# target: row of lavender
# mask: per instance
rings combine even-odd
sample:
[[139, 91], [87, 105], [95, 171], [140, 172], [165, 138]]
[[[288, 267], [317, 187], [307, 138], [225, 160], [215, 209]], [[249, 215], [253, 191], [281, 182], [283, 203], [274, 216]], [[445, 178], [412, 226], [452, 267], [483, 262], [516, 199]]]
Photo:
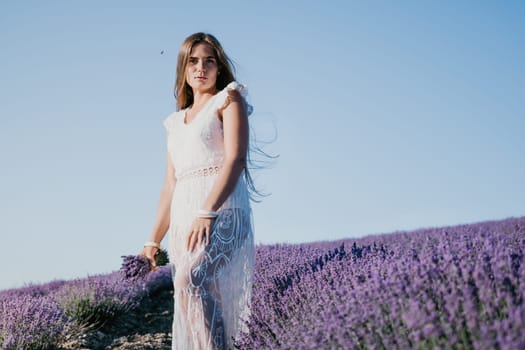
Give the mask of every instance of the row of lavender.
[[373, 236], [351, 241], [329, 242], [300, 245], [281, 245], [260, 247], [257, 252], [255, 283], [250, 332], [241, 339], [239, 346], [245, 349], [449, 349], [525, 349], [525, 270], [523, 257], [525, 246], [525, 218], [512, 218], [507, 220]]
[[147, 261], [138, 257], [127, 256], [124, 261], [123, 268], [117, 272], [69, 281], [56, 281], [42, 285], [32, 285], [27, 287], [0, 292], [0, 348], [9, 350], [30, 349], [34, 350], [55, 348], [66, 335], [82, 331], [83, 328], [99, 327], [114, 320], [117, 316], [138, 306], [147, 295], [158, 290], [171, 287], [171, 273], [168, 266], [164, 266], [143, 278], [144, 272], [148, 270]]
[[[501, 221], [367, 237], [351, 241], [321, 242], [309, 244], [258, 246], [250, 333], [244, 334], [238, 345], [243, 349], [303, 349], [338, 348], [374, 349], [442, 348], [453, 349], [512, 349], [525, 348], [525, 289], [523, 252], [525, 245], [525, 217]], [[123, 271], [66, 282], [62, 281], [19, 289], [0, 292], [0, 348], [5, 349], [47, 349], [57, 343], [62, 335], [71, 333], [83, 326], [96, 326], [112, 320], [117, 315], [138, 305], [148, 293], [171, 286], [170, 270], [162, 267], [157, 273], [151, 274], [144, 280]], [[139, 272], [141, 267], [127, 266]]]

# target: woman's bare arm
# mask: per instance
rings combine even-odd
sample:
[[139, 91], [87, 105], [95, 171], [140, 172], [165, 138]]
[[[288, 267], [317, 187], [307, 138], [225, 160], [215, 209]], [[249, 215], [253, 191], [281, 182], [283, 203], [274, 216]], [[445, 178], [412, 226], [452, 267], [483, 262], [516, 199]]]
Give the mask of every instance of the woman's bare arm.
[[[168, 153], [167, 155], [165, 177], [161, 191], [155, 220], [150, 236], [150, 241], [160, 243], [164, 237], [170, 225], [170, 211], [173, 192], [176, 184], [174, 167]], [[144, 255], [154, 264], [153, 256], [157, 249], [153, 247], [144, 247], [142, 254]]]
[[[228, 98], [228, 103], [225, 108], [221, 110], [223, 124], [224, 138], [224, 159], [221, 169], [213, 186], [206, 200], [200, 209], [211, 211], [215, 211], [220, 208], [223, 203], [233, 191], [240, 176], [246, 165], [246, 161], [248, 145], [249, 132], [247, 110], [243, 99], [239, 92], [235, 90], [230, 90]], [[192, 251], [196, 243], [200, 244], [205, 237], [207, 245], [209, 241], [210, 230], [213, 219], [196, 218], [192, 226], [187, 242], [188, 251]]]
[[229, 101], [228, 105], [222, 111], [222, 116], [224, 136], [224, 160], [221, 169], [209, 195], [203, 205], [201, 209], [215, 211], [219, 208], [233, 191], [238, 179], [246, 165], [249, 132], [247, 112], [242, 98], [239, 92], [235, 90], [231, 90], [228, 97]]

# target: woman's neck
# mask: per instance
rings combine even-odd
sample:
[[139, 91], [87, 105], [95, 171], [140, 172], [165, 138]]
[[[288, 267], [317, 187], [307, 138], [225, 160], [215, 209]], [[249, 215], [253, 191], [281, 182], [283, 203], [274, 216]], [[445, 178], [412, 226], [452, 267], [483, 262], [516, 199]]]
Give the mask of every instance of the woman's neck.
[[209, 99], [217, 92], [215, 91], [208, 91], [202, 92], [198, 91], [194, 91], [193, 100], [193, 102], [190, 108], [199, 110], [202, 106], [204, 106]]

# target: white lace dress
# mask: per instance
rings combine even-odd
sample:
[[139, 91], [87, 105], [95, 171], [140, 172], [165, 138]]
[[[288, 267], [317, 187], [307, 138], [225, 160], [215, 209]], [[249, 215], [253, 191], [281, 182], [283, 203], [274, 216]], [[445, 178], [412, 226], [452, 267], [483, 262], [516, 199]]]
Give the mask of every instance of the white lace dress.
[[174, 296], [173, 349], [183, 350], [204, 349], [233, 349], [233, 341], [245, 327], [245, 322], [249, 316], [249, 305], [253, 278], [254, 252], [252, 217], [249, 195], [243, 173], [239, 178], [234, 190], [218, 210], [219, 214], [213, 225], [209, 245], [202, 244], [189, 253], [186, 248], [186, 239], [196, 211], [200, 209], [212, 187], [220, 171], [224, 156], [224, 141], [222, 123], [218, 118], [217, 109], [224, 105], [229, 89], [236, 89], [246, 98], [246, 90], [242, 85], [232, 82], [223, 90], [214, 95], [197, 115], [187, 125], [184, 120], [186, 110], [181, 110], [173, 113], [163, 121], [167, 131], [167, 148], [175, 169], [176, 185], [172, 196], [168, 250], [173, 269]]

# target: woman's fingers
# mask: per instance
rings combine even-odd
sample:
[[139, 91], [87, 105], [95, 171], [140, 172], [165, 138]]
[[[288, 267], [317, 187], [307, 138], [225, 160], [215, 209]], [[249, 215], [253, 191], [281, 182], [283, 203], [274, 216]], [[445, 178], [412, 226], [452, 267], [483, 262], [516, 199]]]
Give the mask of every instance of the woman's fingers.
[[188, 239], [188, 241], [187, 248], [190, 252], [194, 250], [196, 244], [198, 243], [199, 239], [199, 235], [198, 231], [192, 231], [189, 236]]
[[194, 236], [194, 231], [192, 230], [188, 236], [187, 241], [187, 249], [188, 251], [192, 251], [193, 249], [193, 241], [192, 243]]
[[202, 240], [203, 234], [202, 230], [199, 230], [197, 244], [200, 245], [202, 244]]
[[145, 256], [149, 261], [151, 265], [153, 270], [156, 270], [156, 265], [154, 257], [157, 248], [151, 247], [145, 247], [140, 254], [141, 255]]
[[211, 227], [211, 223], [209, 219], [196, 219], [193, 224], [189, 234], [186, 242], [187, 250], [192, 252], [196, 245], [200, 245], [204, 242], [208, 245], [210, 241]]
[[201, 244], [202, 240], [202, 235], [201, 231], [192, 231], [189, 238], [188, 251], [192, 252], [197, 244]]
[[211, 240], [212, 226], [214, 219], [207, 221], [207, 225], [205, 233], [206, 239], [206, 245], [209, 245]]

